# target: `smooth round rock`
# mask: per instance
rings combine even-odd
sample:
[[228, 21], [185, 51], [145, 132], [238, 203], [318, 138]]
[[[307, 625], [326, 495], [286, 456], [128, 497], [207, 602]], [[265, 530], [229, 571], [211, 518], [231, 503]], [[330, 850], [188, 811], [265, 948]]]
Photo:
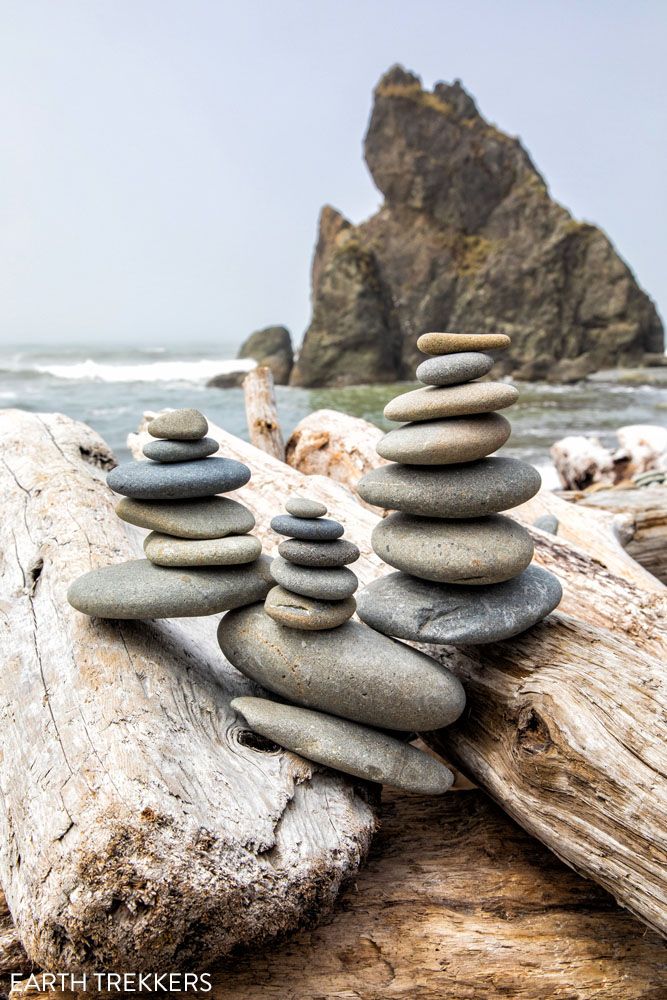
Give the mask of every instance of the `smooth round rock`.
[[270, 558], [263, 556], [251, 563], [243, 566], [220, 569], [176, 569], [157, 566], [145, 558], [94, 570], [78, 578], [70, 587], [67, 595], [69, 603], [78, 610], [92, 617], [115, 619], [145, 619], [202, 616], [210, 615], [246, 604], [263, 601], [273, 583], [269, 572]]
[[332, 541], [341, 537], [344, 532], [344, 526], [337, 521], [325, 518], [307, 519], [286, 514], [274, 517], [271, 521], [270, 526], [276, 533], [299, 539], [311, 541]]
[[218, 496], [184, 501], [145, 501], [122, 498], [115, 508], [117, 516], [127, 522], [143, 528], [186, 539], [197, 539], [220, 538], [233, 534], [245, 534], [255, 527], [255, 517], [245, 506], [229, 498]]
[[229, 613], [221, 619], [218, 629], [218, 641], [225, 657], [244, 674], [271, 691], [292, 702], [341, 716], [347, 719], [392, 730], [425, 731], [448, 725], [458, 718], [465, 706], [465, 695], [460, 681], [449, 671], [427, 655], [376, 632], [361, 622], [350, 620], [338, 628], [316, 632], [307, 632], [285, 627], [266, 614], [262, 605], [255, 604]]
[[157, 462], [167, 463], [187, 461], [202, 459], [214, 454], [219, 448], [218, 442], [211, 438], [205, 437], [195, 441], [157, 440], [148, 442], [143, 449], [143, 453], [147, 458]]
[[278, 549], [279, 554], [289, 562], [303, 566], [320, 567], [334, 567], [346, 565], [354, 562], [360, 557], [360, 551], [357, 545], [346, 539], [342, 539], [330, 542], [313, 542], [294, 539], [286, 539], [279, 544]]
[[539, 529], [554, 535], [557, 535], [559, 526], [559, 520], [555, 515], [548, 513], [540, 516], [534, 521], [534, 526]]
[[379, 522], [372, 532], [371, 541], [374, 550], [381, 559], [406, 573], [431, 581], [478, 586], [501, 582], [519, 574], [529, 565], [533, 555], [534, 546], [529, 531], [509, 518], [496, 514], [479, 519], [461, 520], [445, 520], [413, 516], [399, 512], [391, 514]]
[[208, 433], [208, 422], [201, 412], [195, 409], [178, 409], [172, 411], [168, 411], [159, 415], [148, 423], [147, 432], [156, 438], [184, 441], [191, 441], [203, 438]]
[[562, 586], [554, 575], [538, 566], [531, 565], [512, 580], [485, 587], [468, 587], [427, 582], [400, 572], [393, 573], [376, 580], [357, 594], [358, 616], [371, 627], [385, 634], [412, 641], [449, 644], [480, 644], [508, 639], [524, 631], [543, 619], [557, 607], [562, 597]]
[[494, 365], [494, 359], [488, 354], [472, 352], [446, 355], [429, 358], [419, 364], [416, 370], [416, 377], [423, 383], [436, 386], [447, 386], [460, 384], [486, 375]]
[[335, 601], [318, 600], [289, 591], [280, 586], [275, 586], [268, 594], [264, 605], [267, 614], [276, 621], [288, 627], [310, 631], [336, 628], [352, 617], [356, 609], [356, 600], [351, 596], [343, 600]]
[[240, 565], [257, 559], [261, 552], [261, 543], [257, 537], [248, 534], [227, 536], [222, 538], [199, 540], [189, 540], [152, 532], [144, 540], [143, 547], [147, 558], [156, 565], [177, 567], [220, 566]]
[[384, 416], [388, 419], [396, 421], [421, 421], [483, 413], [505, 408], [512, 405], [517, 401], [519, 394], [515, 386], [501, 382], [469, 382], [462, 385], [444, 387], [428, 386], [407, 392], [392, 399], [384, 409]]
[[471, 352], [506, 349], [510, 346], [511, 340], [509, 336], [501, 334], [465, 334], [430, 332], [420, 336], [417, 341], [417, 348], [425, 354], [434, 355], [443, 355], [462, 352]]
[[469, 462], [482, 458], [496, 451], [510, 438], [511, 426], [505, 416], [495, 413], [467, 417], [451, 418], [424, 422], [410, 423], [390, 431], [380, 439], [376, 447], [378, 454], [389, 460], [405, 464], [422, 465], [444, 465]]
[[276, 583], [297, 594], [322, 600], [342, 600], [352, 595], [358, 587], [358, 580], [355, 574], [347, 567], [327, 568], [317, 568], [298, 565], [289, 562], [279, 555], [272, 562], [271, 573]]
[[246, 484], [250, 478], [250, 469], [244, 464], [232, 459], [212, 457], [193, 462], [175, 462], [167, 464], [143, 462], [132, 462], [118, 466], [107, 475], [107, 484], [116, 492], [137, 499], [154, 500], [183, 499], [209, 496], [232, 491]]
[[321, 502], [298, 496], [294, 496], [289, 498], [285, 504], [285, 508], [289, 514], [299, 518], [316, 518], [321, 517], [327, 514], [327, 507]]
[[540, 473], [532, 466], [514, 458], [494, 457], [467, 463], [436, 468], [390, 464], [371, 470], [357, 484], [358, 493], [367, 503], [384, 508], [427, 517], [460, 518], [476, 517], [509, 509], [527, 501], [538, 492], [541, 484]]
[[363, 779], [389, 785], [411, 792], [432, 795], [443, 794], [452, 786], [454, 776], [446, 766], [417, 748], [376, 730], [327, 714], [258, 698], [248, 696], [232, 699], [231, 706], [242, 715], [250, 729], [285, 748], [311, 761]]

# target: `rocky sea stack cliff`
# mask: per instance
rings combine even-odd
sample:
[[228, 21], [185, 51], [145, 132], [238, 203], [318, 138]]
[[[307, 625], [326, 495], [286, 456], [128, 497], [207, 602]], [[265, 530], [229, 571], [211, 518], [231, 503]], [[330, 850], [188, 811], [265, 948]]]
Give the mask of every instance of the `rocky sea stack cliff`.
[[424, 330], [463, 330], [474, 334], [503, 333], [512, 336], [512, 349], [498, 361], [498, 369], [520, 379], [575, 380], [601, 368], [644, 365], [664, 350], [664, 329], [654, 305], [601, 229], [577, 220], [550, 197], [546, 183], [520, 142], [486, 121], [461, 83], [438, 83], [432, 92], [423, 89], [420, 78], [396, 65], [377, 84], [365, 145], [365, 160], [385, 203], [375, 215], [356, 227], [329, 205], [322, 209], [312, 271], [312, 319], [291, 378], [292, 384], [308, 386], [384, 382], [410, 378], [419, 361], [415, 338]]

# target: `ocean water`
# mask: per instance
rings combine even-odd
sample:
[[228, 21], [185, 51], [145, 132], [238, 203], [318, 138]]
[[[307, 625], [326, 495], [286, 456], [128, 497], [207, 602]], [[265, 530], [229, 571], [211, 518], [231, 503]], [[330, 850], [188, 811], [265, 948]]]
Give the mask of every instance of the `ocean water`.
[[[207, 388], [206, 381], [215, 374], [249, 366], [234, 359], [236, 345], [222, 345], [214, 350], [209, 346], [181, 352], [166, 348], [23, 347], [19, 345], [0, 349], [0, 407], [16, 407], [37, 412], [59, 411], [89, 424], [106, 439], [120, 460], [127, 459], [126, 435], [135, 429], [143, 410], [194, 406], [231, 432], [247, 439], [242, 389]], [[549, 458], [549, 448], [558, 439], [570, 434], [596, 434], [608, 446], [615, 442], [614, 430], [620, 426], [638, 423], [666, 424], [667, 420], [667, 387], [623, 386], [610, 383], [588, 382], [571, 386], [519, 383], [520, 399], [509, 413], [514, 432], [503, 452], [537, 464], [549, 486], [558, 485]], [[384, 428], [391, 426], [381, 415], [387, 401], [407, 386], [385, 385], [329, 389], [276, 388], [279, 413], [285, 437], [306, 414], [321, 408], [331, 408], [362, 417]]]

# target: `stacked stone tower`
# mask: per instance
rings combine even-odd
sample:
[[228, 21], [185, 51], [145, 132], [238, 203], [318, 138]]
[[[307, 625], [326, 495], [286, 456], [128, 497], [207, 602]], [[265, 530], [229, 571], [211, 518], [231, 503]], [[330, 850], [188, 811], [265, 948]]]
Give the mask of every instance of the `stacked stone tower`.
[[391, 511], [374, 529], [371, 542], [376, 553], [398, 571], [373, 582], [358, 595], [358, 614], [363, 621], [387, 635], [426, 642], [479, 644], [509, 638], [533, 625], [556, 608], [563, 594], [557, 578], [531, 563], [534, 547], [528, 530], [501, 513], [530, 499], [540, 489], [540, 474], [531, 466], [510, 457], [488, 457], [507, 441], [512, 430], [507, 419], [495, 411], [512, 405], [519, 396], [515, 387], [502, 382], [476, 381], [490, 371], [495, 360], [484, 351], [507, 348], [511, 339], [503, 335], [467, 335], [430, 332], [418, 338], [418, 348], [430, 357], [419, 365], [416, 376], [426, 385], [394, 398], [385, 409], [385, 417], [404, 424], [388, 432], [377, 445], [378, 453], [392, 463], [371, 471], [357, 485], [363, 500]]

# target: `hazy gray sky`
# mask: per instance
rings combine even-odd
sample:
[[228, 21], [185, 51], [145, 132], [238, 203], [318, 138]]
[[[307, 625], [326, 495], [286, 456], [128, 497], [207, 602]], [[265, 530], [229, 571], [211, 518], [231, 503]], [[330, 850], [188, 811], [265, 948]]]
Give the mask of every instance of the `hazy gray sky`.
[[299, 341], [309, 315], [309, 269], [319, 208], [329, 201], [356, 222], [373, 212], [379, 200], [362, 159], [362, 141], [376, 80], [397, 61], [420, 74], [427, 84], [460, 77], [485, 115], [505, 130], [521, 136], [555, 196], [579, 217], [601, 224], [666, 316], [665, 254], [667, 159], [667, 2], [599, 0], [262, 0], [0, 0], [0, 335], [8, 340], [200, 343], [235, 340], [268, 323], [285, 323]]

